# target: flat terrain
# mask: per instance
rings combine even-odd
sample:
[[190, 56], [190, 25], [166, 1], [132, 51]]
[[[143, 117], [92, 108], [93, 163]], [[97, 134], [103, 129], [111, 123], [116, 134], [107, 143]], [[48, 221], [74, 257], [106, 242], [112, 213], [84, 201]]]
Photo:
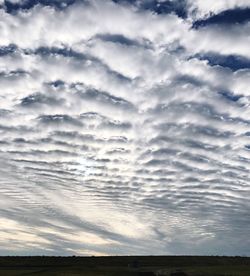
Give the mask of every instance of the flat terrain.
[[79, 275], [90, 276], [134, 276], [167, 275], [180, 275], [197, 276], [250, 276], [250, 258], [244, 257], [223, 257], [171, 256], [118, 256], [116, 257], [0, 257], [0, 276], [20, 275], [49, 276], [75, 276]]

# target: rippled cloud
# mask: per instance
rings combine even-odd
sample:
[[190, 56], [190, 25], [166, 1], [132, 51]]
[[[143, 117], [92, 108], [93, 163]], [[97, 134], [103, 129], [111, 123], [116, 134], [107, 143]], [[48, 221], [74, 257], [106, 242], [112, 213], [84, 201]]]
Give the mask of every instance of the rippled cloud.
[[250, 4], [248, 0], [218, 1], [212, 5], [207, 1], [124, 1], [99, 0], [79, 1], [50, 1], [10, 0], [0, 2], [0, 135], [0, 255], [62, 255], [197, 254], [250, 255], [248, 238], [250, 229], [250, 176], [250, 124], [249, 15]]

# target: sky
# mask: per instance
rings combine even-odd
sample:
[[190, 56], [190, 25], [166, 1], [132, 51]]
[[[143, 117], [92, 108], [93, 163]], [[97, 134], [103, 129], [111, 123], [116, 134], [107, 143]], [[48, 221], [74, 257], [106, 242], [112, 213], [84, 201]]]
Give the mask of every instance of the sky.
[[231, 255], [250, 256], [250, 50], [250, 0], [62, 0], [0, 0], [0, 255], [191, 255]]

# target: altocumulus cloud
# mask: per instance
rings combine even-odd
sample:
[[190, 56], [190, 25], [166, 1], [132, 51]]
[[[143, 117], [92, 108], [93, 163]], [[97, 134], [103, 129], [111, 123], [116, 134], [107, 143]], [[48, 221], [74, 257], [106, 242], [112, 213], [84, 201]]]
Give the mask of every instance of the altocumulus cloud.
[[162, 0], [132, 1], [91, 0], [87, 1], [25, 0], [0, 1], [0, 191], [0, 254], [25, 255], [46, 254], [50, 255], [175, 254], [208, 254], [249, 255], [250, 209], [250, 89], [250, 55], [249, 48], [250, 26], [249, 17], [250, 4], [249, 0], [219, 1], [214, 2], [201, 0], [189, 1]]

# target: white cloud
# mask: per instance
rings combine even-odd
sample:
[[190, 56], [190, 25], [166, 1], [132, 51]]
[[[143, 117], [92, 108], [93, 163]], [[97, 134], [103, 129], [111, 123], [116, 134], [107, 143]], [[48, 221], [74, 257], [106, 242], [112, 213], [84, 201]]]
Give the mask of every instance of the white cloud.
[[196, 53], [212, 52], [217, 53], [224, 55], [240, 55], [250, 59], [249, 50], [248, 52], [249, 36], [245, 35], [248, 34], [250, 29], [250, 24], [247, 23], [243, 25], [234, 25], [229, 28], [226, 26], [221, 26], [217, 27], [215, 26], [211, 26], [192, 31], [190, 31], [188, 35], [183, 38], [183, 43], [191, 52]]
[[[86, 41], [98, 34], [121, 34], [129, 38], [135, 39], [142, 38], [157, 42], [171, 42], [180, 37], [187, 28], [177, 16], [171, 15], [158, 17], [149, 12], [135, 12], [132, 8], [126, 7], [122, 7], [110, 1], [102, 1], [96, 0], [94, 5], [86, 6], [79, 4], [72, 5], [65, 11], [56, 12], [53, 8], [37, 6], [28, 12], [21, 12], [16, 16], [2, 12], [1, 20], [4, 30], [2, 34], [1, 39], [3, 45], [14, 43], [23, 48], [32, 48], [42, 46], [59, 46], [63, 44], [72, 46], [74, 43], [78, 43]], [[89, 26], [83, 29], [82, 26]], [[162, 37], [166, 32], [167, 36]], [[12, 36], [8, 36], [11, 31]], [[112, 22], [116, 22], [115, 26]]]
[[213, 14], [217, 14], [221, 12], [229, 9], [242, 8], [250, 7], [250, 1], [248, 0], [219, 0], [215, 1], [199, 0], [188, 0], [189, 8], [190, 13], [194, 13], [195, 17], [197, 18], [201, 18], [208, 17]]
[[[40, 244], [44, 243], [45, 251], [54, 254], [67, 254], [93, 252], [100, 254], [204, 254], [204, 248], [210, 248], [211, 254], [249, 254], [249, 246], [246, 242], [249, 206], [248, 202], [250, 158], [249, 143], [249, 69], [234, 71], [220, 66], [211, 66], [208, 61], [198, 60], [198, 54], [241, 55], [249, 59], [247, 35], [250, 31], [248, 24], [230, 27], [209, 26], [196, 30], [192, 29], [189, 20], [181, 19], [172, 14], [159, 15], [128, 6], [96, 0], [87, 5], [82, 2], [61, 10], [39, 5], [31, 9], [12, 15], [1, 9], [0, 82], [0, 162], [0, 184], [4, 187], [0, 215], [7, 221], [10, 234], [5, 234], [5, 240], [10, 240], [16, 233], [21, 232], [16, 251], [23, 253], [30, 251], [41, 254]], [[208, 13], [205, 4], [195, 2], [202, 17]], [[86, 247], [84, 251], [75, 243], [74, 234], [79, 235]], [[20, 241], [30, 239], [32, 244], [26, 248], [20, 248]], [[91, 245], [84, 237], [84, 232], [90, 240], [97, 238], [98, 245]], [[5, 241], [0, 240], [3, 252], [9, 252]], [[219, 248], [217, 244], [222, 232], [226, 233]], [[224, 5], [211, 7], [212, 12], [218, 12]], [[242, 230], [241, 235], [235, 230], [239, 225]], [[196, 241], [190, 253], [190, 242]], [[233, 242], [228, 248], [228, 240]], [[62, 251], [58, 252], [59, 244]]]

